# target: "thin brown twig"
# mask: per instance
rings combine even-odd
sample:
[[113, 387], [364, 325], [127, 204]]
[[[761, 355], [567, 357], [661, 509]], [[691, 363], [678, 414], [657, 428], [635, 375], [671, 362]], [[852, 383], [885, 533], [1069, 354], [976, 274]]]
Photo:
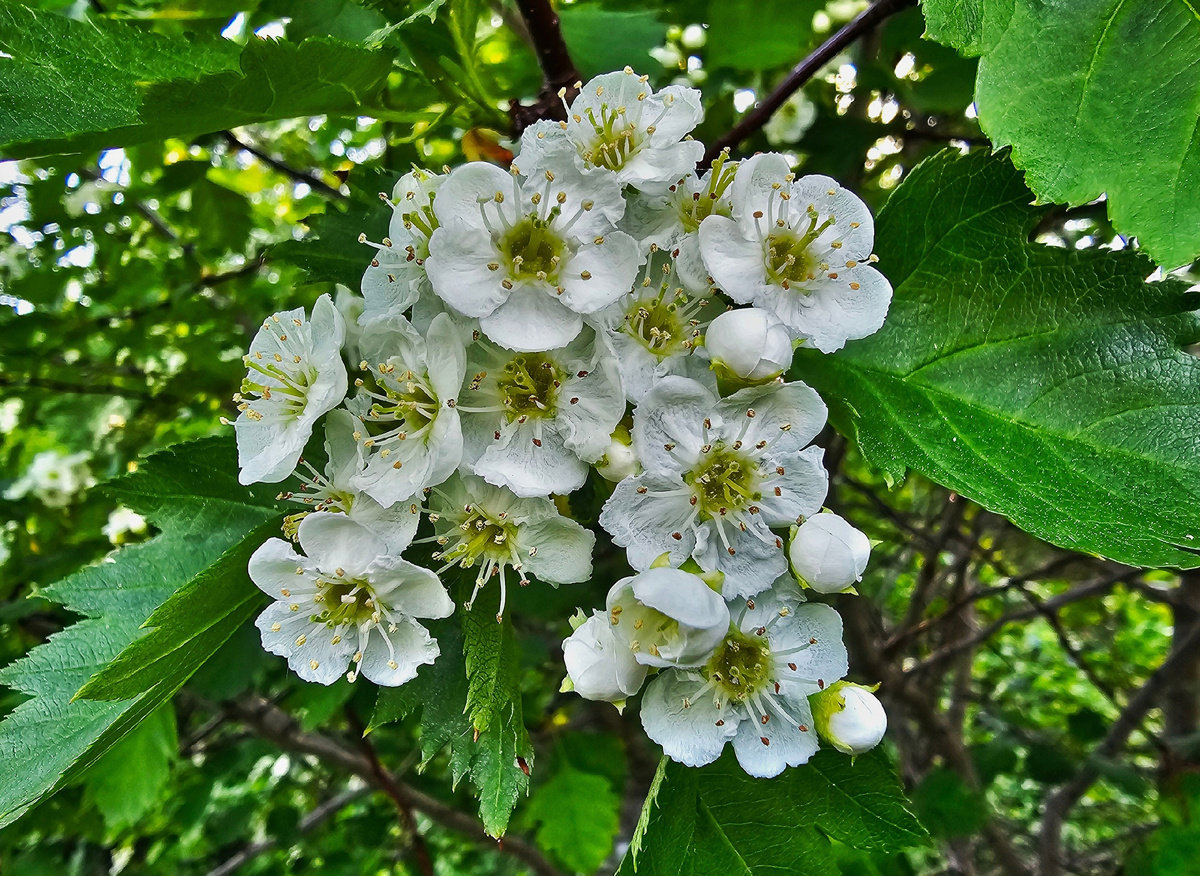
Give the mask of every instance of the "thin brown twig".
[[348, 196], [315, 175], [298, 169], [252, 145], [241, 140], [231, 131], [222, 131], [222, 137], [229, 146], [236, 151], [243, 151], [280, 173], [284, 174], [297, 182], [306, 184], [315, 191], [336, 200], [346, 200]]
[[548, 0], [516, 0], [516, 5], [521, 15], [525, 30], [543, 73], [543, 88], [534, 102], [526, 107], [515, 100], [510, 103], [509, 114], [514, 134], [518, 136], [528, 127], [538, 121], [550, 119], [566, 120], [566, 111], [559, 94], [564, 88], [571, 97], [576, 91], [580, 76], [564, 40], [558, 16]]
[[706, 167], [725, 149], [732, 150], [764, 126], [773, 114], [800, 88], [841, 51], [891, 15], [905, 8], [916, 5], [917, 0], [877, 0], [873, 4], [832, 36], [794, 67], [785, 79], [735, 126], [711, 144], [700, 163], [700, 167]]

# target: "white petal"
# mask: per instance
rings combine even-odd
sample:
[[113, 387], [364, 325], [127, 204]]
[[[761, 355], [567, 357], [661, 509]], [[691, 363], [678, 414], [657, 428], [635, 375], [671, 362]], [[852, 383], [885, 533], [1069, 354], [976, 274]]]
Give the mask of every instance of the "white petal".
[[454, 610], [454, 605], [437, 575], [433, 572], [395, 556], [378, 557], [367, 569], [367, 577], [379, 601], [405, 615], [418, 618], [442, 618], [450, 616]]
[[[657, 92], [653, 99], [664, 107], [666, 111], [654, 122], [655, 130], [651, 141], [655, 146], [680, 140], [689, 133], [703, 120], [704, 114], [700, 90], [678, 85], [669, 85]], [[689, 163], [694, 166], [703, 154], [703, 145], [696, 141], [691, 141], [700, 146], [700, 154]]]
[[[311, 623], [309, 614], [302, 612], [291, 612], [287, 604], [279, 602], [268, 607], [255, 622], [261, 633], [264, 649], [287, 658], [289, 667], [304, 680], [329, 686], [339, 679], [346, 670], [348, 661], [355, 648], [355, 638], [352, 632], [341, 636], [324, 625]], [[281, 626], [278, 631], [272, 629], [277, 622]]]
[[711, 691], [692, 700], [704, 683], [699, 675], [669, 668], [651, 682], [644, 694], [641, 709], [641, 720], [647, 735], [661, 746], [669, 757], [688, 766], [697, 767], [713, 762], [719, 757], [727, 741], [737, 733], [738, 717], [728, 708], [724, 714], [716, 709]]
[[[672, 565], [681, 565], [693, 551], [695, 539], [692, 523], [694, 511], [683, 491], [683, 482], [647, 474], [620, 481], [602, 510], [599, 521], [617, 545], [626, 548], [628, 561], [634, 569], [645, 570], [663, 553], [670, 552]], [[644, 494], [637, 491], [640, 487], [646, 487]], [[679, 532], [679, 540], [673, 537]]]
[[445, 408], [437, 413], [429, 433], [420, 437], [392, 443], [387, 458], [377, 454], [372, 456], [363, 473], [354, 480], [355, 487], [365, 492], [386, 508], [401, 502], [406, 502], [423, 489], [440, 484], [453, 474], [462, 459], [463, 443], [458, 410]]
[[[791, 327], [807, 340], [808, 344], [826, 353], [841, 349], [847, 341], [866, 337], [877, 331], [883, 324], [891, 302], [892, 290], [890, 284], [882, 274], [869, 266], [861, 265], [853, 270], [840, 273], [837, 281], [820, 278], [804, 287], [811, 290], [805, 307], [802, 303], [795, 309]], [[784, 323], [789, 321], [780, 313]]]
[[649, 669], [636, 661], [632, 652], [613, 635], [612, 627], [605, 615], [597, 612], [576, 630], [563, 644], [564, 661], [576, 693], [589, 700], [611, 702], [616, 702], [638, 693]]
[[[769, 475], [762, 485], [762, 495], [758, 502], [763, 520], [770, 526], [793, 526], [797, 519], [817, 513], [824, 501], [828, 490], [828, 473], [822, 464], [824, 449], [811, 445], [800, 453], [786, 457], [786, 463], [782, 465], [785, 475], [777, 475], [774, 469], [769, 470]], [[777, 488], [780, 494], [774, 495]]]
[[676, 568], [660, 567], [648, 570], [629, 579], [633, 595], [646, 606], [653, 608], [681, 623], [697, 628], [720, 628], [722, 639], [727, 631], [729, 620], [729, 613], [724, 599], [696, 575]]
[[[792, 202], [803, 212], [810, 203], [818, 213], [818, 224], [822, 224], [832, 216], [835, 222], [812, 244], [815, 250], [833, 249], [842, 260], [864, 260], [870, 255], [873, 242], [873, 219], [867, 206], [853, 193], [843, 188], [834, 180], [829, 177], [820, 175], [809, 175], [796, 180], [791, 189]], [[841, 242], [842, 246], [838, 248], [831, 248], [830, 244], [835, 241]]]
[[460, 336], [460, 329], [449, 314], [443, 313], [434, 317], [426, 334], [426, 360], [430, 382], [440, 401], [444, 403], [450, 399], [455, 399], [461, 389], [466, 370], [466, 351]]
[[[731, 190], [731, 197], [735, 219], [750, 234], [756, 227], [753, 213], [758, 212], [765, 213], [778, 207], [780, 187], [787, 188], [786, 178], [791, 174], [790, 162], [780, 153], [762, 153], [740, 162]], [[801, 204], [796, 208], [802, 210], [806, 204]], [[765, 224], [765, 219], [759, 219], [760, 224]]]
[[808, 445], [826, 424], [828, 409], [816, 391], [802, 382], [782, 383], [742, 389], [720, 402], [716, 409], [726, 423], [726, 430], [736, 430], [736, 434], [743, 434], [743, 443], [756, 445], [763, 440], [767, 442], [766, 451], [779, 453], [782, 458]]
[[729, 295], [734, 301], [744, 304], [756, 301], [765, 282], [765, 267], [762, 241], [745, 239], [736, 221], [723, 216], [711, 215], [703, 220], [698, 233], [702, 257], [704, 265], [718, 287]]
[[752, 524], [754, 531], [743, 532], [736, 523], [725, 519], [720, 525], [733, 553], [731, 555], [719, 535], [715, 519], [700, 526], [693, 558], [707, 571], [721, 571], [725, 576], [721, 592], [726, 599], [752, 596], [768, 588], [774, 580], [786, 571], [787, 565], [783, 549], [774, 545], [775, 537], [757, 517], [753, 517]]
[[642, 255], [635, 240], [624, 232], [612, 231], [604, 235], [602, 243], [590, 243], [581, 247], [562, 265], [561, 284], [565, 291], [559, 298], [563, 305], [579, 313], [591, 314], [616, 301], [630, 290], [637, 278], [638, 270], [642, 263]]
[[562, 304], [548, 288], [540, 284], [517, 286], [505, 302], [488, 315], [480, 314], [480, 328], [490, 340], [511, 350], [522, 352], [543, 351], [565, 346], [578, 335], [583, 325], [582, 317]]
[[704, 419], [709, 418], [712, 430], [721, 428], [716, 397], [700, 383], [686, 378], [670, 376], [662, 379], [642, 400], [635, 412], [633, 434], [635, 451], [644, 468], [651, 473], [678, 473], [690, 468], [700, 456], [701, 448], [706, 443]]
[[585, 359], [587, 374], [580, 379], [578, 368], [564, 380], [558, 394], [558, 414], [556, 422], [563, 435], [564, 445], [586, 462], [595, 462], [605, 451], [612, 432], [625, 414], [625, 396], [616, 356], [607, 339], [587, 328], [575, 343], [586, 342], [579, 346]]
[[278, 424], [250, 419], [244, 412], [234, 424], [238, 450], [239, 484], [264, 483], [277, 483], [284, 480], [294, 471], [306, 444], [311, 435], [312, 427], [310, 423], [294, 421], [281, 428]]
[[574, 521], [555, 514], [555, 516], [526, 524], [519, 529], [518, 536], [524, 571], [547, 583], [556, 584], [571, 584], [586, 581], [592, 576], [592, 554], [595, 542], [595, 535]]
[[[813, 719], [807, 700], [803, 697], [791, 698], [780, 697], [778, 705], [773, 697], [765, 697], [764, 701], [767, 723], [762, 723], [760, 716], [743, 720], [733, 741], [733, 746], [740, 765], [751, 776], [762, 778], [775, 777], [788, 766], [798, 766], [807, 762], [819, 747]], [[800, 730], [801, 725], [808, 729]]]
[[522, 426], [517, 426], [504, 430], [499, 441], [492, 440], [473, 467], [473, 471], [490, 483], [510, 488], [516, 495], [526, 497], [546, 496], [555, 493], [566, 495], [583, 485], [589, 467], [563, 444], [563, 439], [555, 429], [541, 429], [540, 447], [534, 443], [537, 434], [536, 423], [531, 421]]
[[[270, 538], [255, 551], [248, 563], [248, 575], [260, 590], [277, 600], [290, 599], [281, 592], [285, 590], [298, 596], [310, 596], [317, 591], [312, 581], [316, 574], [314, 564], [307, 558], [296, 553], [291, 543], [278, 538]], [[305, 574], [297, 575], [297, 569], [303, 570]]]
[[[806, 603], [792, 608], [793, 615], [773, 625], [769, 634], [770, 649], [775, 652], [799, 648], [803, 649], [787, 657], [788, 664], [785, 670], [780, 672], [777, 680], [795, 696], [811, 694], [841, 679], [849, 669], [847, 651], [842, 639], [842, 620], [834, 609], [824, 604]], [[796, 670], [789, 668], [794, 663]]]
[[433, 663], [440, 654], [440, 648], [424, 627], [412, 618], [406, 617], [398, 621], [396, 632], [391, 632], [385, 627], [377, 627], [369, 633], [363, 652], [363, 659], [360, 665], [361, 674], [371, 681], [382, 686], [400, 686], [415, 677], [419, 666]]
[[298, 527], [298, 539], [301, 547], [310, 558], [319, 563], [323, 571], [329, 573], [338, 568], [344, 569], [349, 577], [354, 577], [365, 569], [369, 563], [377, 557], [386, 554], [387, 550], [383, 540], [368, 529], [352, 520], [347, 515], [328, 512], [315, 512], [307, 515]]
[[489, 270], [488, 264], [499, 264], [500, 257], [490, 237], [474, 229], [442, 226], [436, 230], [430, 240], [430, 255], [426, 262], [426, 267], [433, 290], [440, 298], [460, 313], [472, 317], [481, 317], [489, 315], [508, 298], [508, 291], [501, 285], [504, 278], [502, 270]]
[[493, 211], [502, 205], [495, 202], [494, 197], [498, 193], [504, 198], [509, 198], [509, 203], [503, 205], [508, 215], [514, 215], [511, 196], [513, 192], [513, 178], [498, 166], [484, 162], [470, 162], [455, 169], [440, 186], [434, 201], [434, 211], [441, 225], [455, 224], [466, 230], [474, 230], [478, 236], [489, 236], [482, 217], [481, 207], [484, 202], [488, 204], [489, 218], [495, 215]]

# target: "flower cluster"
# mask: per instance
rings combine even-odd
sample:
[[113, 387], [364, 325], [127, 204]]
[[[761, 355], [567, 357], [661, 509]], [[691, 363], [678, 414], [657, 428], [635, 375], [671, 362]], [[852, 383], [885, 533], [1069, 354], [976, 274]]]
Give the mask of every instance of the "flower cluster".
[[[570, 517], [566, 497], [588, 482], [609, 494], [598, 523], [625, 553], [633, 574], [611, 585], [604, 609], [578, 618], [564, 648], [568, 687], [586, 698], [622, 704], [644, 688], [640, 715], [647, 732], [673, 758], [694, 766], [715, 760], [729, 741], [747, 772], [766, 777], [808, 760], [822, 737], [855, 754], [875, 735], [869, 689], [840, 686], [848, 665], [837, 612], [804, 596], [854, 590], [870, 554], [866, 536], [823, 508], [828, 479], [815, 438], [826, 423], [826, 406], [810, 386], [786, 378], [796, 345], [830, 352], [881, 327], [892, 290], [874, 266], [872, 217], [861, 201], [826, 176], [795, 176], [783, 155], [763, 154], [738, 163], [724, 153], [700, 174], [695, 169], [704, 148], [689, 135], [703, 115], [698, 92], [675, 85], [658, 91], [629, 69], [596, 77], [565, 103], [566, 122], [538, 122], [523, 133], [511, 168], [476, 162], [439, 173], [414, 168], [382, 199], [393, 209], [388, 236], [371, 246], [360, 303], [329, 300], [267, 318], [249, 349], [236, 426], [242, 482], [302, 482], [283, 496], [306, 506], [284, 526], [292, 541], [272, 538], [250, 560], [250, 576], [275, 601], [258, 620], [264, 645], [306, 679], [327, 684], [344, 675], [398, 686], [439, 656], [438, 645], [421, 621], [449, 616], [456, 609], [440, 577], [454, 568], [468, 575], [458, 610], [469, 611], [482, 587], [498, 587], [501, 620], [511, 583], [577, 584], [591, 579], [594, 533]], [[416, 543], [432, 547], [428, 569], [401, 557]], [[302, 459], [319, 424], [324, 441], [323, 462]]]

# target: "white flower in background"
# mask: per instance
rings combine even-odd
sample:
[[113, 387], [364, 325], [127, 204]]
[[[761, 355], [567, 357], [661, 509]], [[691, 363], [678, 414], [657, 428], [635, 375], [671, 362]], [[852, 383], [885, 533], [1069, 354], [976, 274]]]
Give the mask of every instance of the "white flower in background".
[[705, 332], [704, 347], [718, 375], [726, 379], [753, 384], [760, 384], [778, 377], [790, 367], [793, 355], [793, 341], [786, 328], [773, 313], [757, 308], [743, 308], [723, 312], [714, 318]]
[[358, 343], [362, 333], [362, 329], [359, 323], [359, 319], [364, 311], [365, 302], [362, 296], [351, 291], [348, 287], [338, 284], [335, 288], [334, 304], [342, 318], [345, 329], [345, 338], [343, 344], [343, 356], [346, 361], [353, 363], [361, 360], [361, 354]]
[[724, 598], [698, 575], [676, 568], [658, 567], [618, 581], [609, 591], [606, 602], [607, 615], [617, 640], [634, 655], [637, 662], [650, 667], [695, 667], [705, 663], [729, 632], [730, 616]]
[[319, 417], [338, 406], [346, 395], [347, 372], [340, 353], [345, 334], [344, 322], [328, 295], [322, 295], [314, 306], [311, 320], [306, 320], [303, 308], [278, 313], [266, 320], [252, 342], [244, 361], [249, 370], [235, 399], [241, 412], [235, 425], [241, 484], [282, 481], [293, 471]]
[[854, 584], [860, 581], [869, 559], [871, 546], [867, 536], [838, 515], [831, 513], [821, 513], [809, 517], [802, 525], [792, 528], [788, 553], [793, 573], [802, 587], [809, 587], [821, 593], [852, 592]]
[[597, 472], [606, 480], [616, 483], [637, 473], [640, 467], [632, 447], [632, 437], [628, 429], [623, 425], [619, 425], [610, 437], [610, 441], [603, 455], [594, 465]]
[[716, 760], [730, 740], [740, 765], [753, 777], [773, 777], [785, 768], [806, 763], [819, 746], [808, 697], [839, 680], [847, 672], [847, 653], [842, 640], [841, 619], [831, 607], [816, 604], [790, 605], [767, 593], [745, 604], [729, 633], [704, 666], [697, 670], [667, 669], [648, 686], [641, 705], [641, 719], [646, 732], [673, 759], [689, 766], [701, 766]]
[[591, 462], [598, 461], [608, 447], [611, 433], [625, 414], [625, 398], [616, 357], [606, 338], [586, 325], [577, 337], [562, 348], [535, 353], [513, 353], [481, 339], [468, 350], [467, 367], [468, 382], [459, 395], [464, 445], [462, 466], [492, 483], [527, 497], [569, 493], [583, 485]]
[[691, 556], [704, 570], [724, 572], [723, 593], [727, 599], [759, 593], [787, 570], [782, 541], [769, 527], [790, 526], [819, 510], [827, 490], [827, 475], [822, 465], [823, 449], [807, 446], [825, 424], [827, 409], [814, 390], [800, 382], [743, 389], [723, 401], [694, 380], [667, 376], [645, 397], [634, 414], [633, 446], [644, 472], [619, 483], [600, 514], [600, 523], [626, 551], [632, 567], [645, 571], [663, 552], [669, 552], [672, 565], [679, 566]]
[[851, 755], [862, 754], [874, 748], [882, 739], [886, 731], [887, 717], [884, 708], [873, 692], [877, 686], [869, 687], [841, 681], [810, 697], [810, 704], [818, 734], [841, 752]]
[[[326, 462], [324, 472], [319, 472], [302, 458], [296, 473], [302, 482], [300, 492], [284, 492], [278, 498], [307, 505], [312, 511], [344, 514], [373, 533], [383, 541], [389, 553], [398, 556], [412, 541], [420, 520], [420, 503], [403, 502], [386, 509], [368, 495], [359, 491], [354, 484], [365, 468], [364, 450], [355, 435], [363, 430], [362, 422], [347, 410], [334, 410], [325, 419], [325, 442]], [[289, 516], [285, 522], [285, 530], [290, 535], [309, 512]]]
[[652, 193], [631, 192], [627, 197], [626, 211], [620, 227], [639, 241], [643, 247], [654, 246], [673, 254], [676, 274], [681, 283], [692, 289], [707, 289], [710, 283], [700, 250], [699, 229], [704, 219], [711, 215], [733, 217], [731, 190], [739, 162], [729, 160], [728, 153], [724, 152], [713, 161], [711, 169], [700, 175], [690, 169], [663, 191]]
[[872, 267], [873, 219], [865, 204], [830, 178], [816, 175], [795, 179], [784, 156], [769, 152], [744, 161], [731, 188], [734, 218], [714, 215], [703, 220], [699, 234], [703, 261], [716, 284], [738, 303], [749, 304], [774, 312], [795, 335], [825, 353], [840, 349], [849, 339], [866, 337], [881, 327], [893, 293], [887, 279]]
[[476, 162], [461, 166], [451, 173], [439, 191], [434, 210], [441, 224], [431, 237], [425, 266], [436, 295], [461, 314], [479, 319], [480, 331], [494, 342], [513, 350], [531, 352], [563, 347], [580, 333], [584, 314], [593, 313], [616, 300], [631, 287], [643, 258], [634, 239], [614, 228], [624, 209], [620, 186], [612, 177], [586, 178], [570, 165], [523, 181], [493, 165]]
[[606, 613], [596, 611], [563, 642], [563, 654], [570, 684], [563, 686], [588, 700], [620, 703], [640, 690], [649, 670], [648, 666], [638, 662], [627, 643], [619, 640]]
[[607, 330], [618, 358], [626, 397], [635, 404], [663, 377], [671, 374], [691, 377], [714, 386], [706, 361], [692, 355], [709, 315], [711, 294], [697, 294], [684, 288], [672, 274], [672, 260], [665, 251], [652, 251], [640, 279], [629, 293], [596, 315], [596, 321]]
[[87, 451], [70, 454], [54, 449], [38, 453], [25, 471], [4, 493], [5, 498], [16, 499], [31, 495], [50, 508], [64, 508], [72, 502], [76, 496], [96, 484], [88, 463], [91, 457]]
[[648, 77], [636, 75], [628, 66], [624, 71], [600, 75], [589, 81], [567, 107], [567, 122], [542, 121], [528, 127], [522, 135], [517, 160], [522, 172], [528, 175], [557, 169], [572, 159], [580, 170], [614, 176], [620, 183], [641, 190], [659, 190], [686, 173], [703, 157], [704, 144], [685, 138], [704, 117], [699, 90], [672, 85], [655, 92], [648, 84]]
[[365, 327], [360, 342], [364, 358], [362, 369], [371, 373], [372, 387], [357, 379], [361, 389], [350, 405], [363, 420], [363, 428], [356, 433], [366, 459], [364, 470], [354, 476], [351, 483], [386, 508], [409, 499], [427, 487], [441, 483], [457, 469], [462, 455], [463, 438], [456, 400], [466, 370], [466, 355], [458, 329], [448, 315], [435, 316], [424, 339], [402, 316], [373, 321]]
[[419, 665], [434, 663], [440, 648], [417, 619], [448, 617], [455, 609], [436, 574], [388, 553], [383, 540], [342, 514], [312, 513], [301, 522], [297, 536], [304, 555], [297, 554], [289, 542], [272, 537], [250, 558], [248, 573], [256, 585], [275, 600], [256, 620], [265, 650], [287, 658], [290, 668], [304, 680], [329, 685], [347, 671], [352, 682], [360, 673], [378, 685], [398, 686], [415, 677]]
[[776, 147], [794, 144], [800, 141], [815, 122], [817, 114], [817, 108], [802, 90], [798, 90], [780, 107], [772, 115], [762, 129], [769, 143]]
[[102, 528], [102, 533], [114, 546], [121, 545], [145, 536], [148, 530], [148, 524], [144, 517], [131, 509], [124, 507], [119, 507], [111, 511], [106, 522]]
[[523, 586], [530, 575], [553, 585], [588, 581], [592, 572], [591, 558], [595, 535], [574, 521], [562, 516], [548, 498], [521, 498], [504, 488], [491, 485], [476, 476], [460, 475], [433, 489], [430, 501], [430, 516], [439, 548], [433, 559], [443, 561], [442, 571], [455, 566], [465, 569], [478, 567], [474, 590], [466, 605], [468, 610], [482, 587], [495, 576], [501, 588], [499, 617], [503, 615], [506, 602], [506, 569], [511, 568]]
[[429, 240], [439, 223], [433, 208], [434, 197], [447, 176], [416, 169], [398, 180], [390, 197], [381, 192], [380, 196], [393, 210], [388, 237], [378, 244], [370, 243], [363, 234], [359, 240], [376, 248], [377, 252], [363, 275], [361, 287], [366, 306], [358, 320], [364, 325], [376, 319], [403, 315], [423, 294], [428, 294], [430, 288], [424, 265], [429, 253]]

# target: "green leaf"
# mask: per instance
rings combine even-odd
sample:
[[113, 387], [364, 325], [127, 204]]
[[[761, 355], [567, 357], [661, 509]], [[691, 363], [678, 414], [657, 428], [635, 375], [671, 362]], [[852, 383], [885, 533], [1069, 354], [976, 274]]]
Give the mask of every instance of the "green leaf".
[[[0, 826], [11, 823], [44, 795], [72, 780], [164, 702], [186, 678], [185, 669], [175, 668], [142, 694], [126, 701], [72, 701], [80, 687], [141, 636], [141, 622], [261, 525], [280, 516], [273, 499], [276, 487], [244, 488], [237, 483], [236, 453], [231, 439], [204, 439], [162, 451], [145, 460], [136, 471], [103, 488], [113, 499], [145, 516], [161, 532], [146, 543], [121, 549], [110, 560], [85, 569], [53, 585], [46, 594], [85, 618], [0, 671], [0, 682], [31, 696], [0, 723], [0, 769], [8, 778], [0, 787]], [[203, 650], [190, 645], [177, 659], [194, 669]]]
[[825, 6], [824, 0], [711, 0], [707, 15], [708, 31], [705, 49], [706, 65], [712, 68], [726, 67], [737, 70], [764, 70], [796, 63], [816, 41], [812, 28], [813, 15]]
[[1078, 0], [1067, 5], [1030, 0], [925, 0], [923, 4], [930, 37], [981, 59], [975, 88], [980, 125], [997, 147], [1012, 145], [1014, 164], [1026, 171], [1028, 184], [1041, 201], [1086, 203], [1107, 192], [1110, 218], [1122, 233], [1135, 236], [1161, 264], [1172, 268], [1200, 256], [1200, 134], [1195, 111], [1200, 102], [1200, 18], [1194, 4], [1181, 0]]
[[746, 775], [730, 752], [708, 767], [696, 771], [665, 760], [652, 786], [630, 850], [618, 871], [619, 876], [696, 876], [717, 872], [753, 876], [795, 872], [796, 861], [805, 861], [805, 873], [835, 875], [839, 872], [831, 854], [828, 837], [859, 849], [889, 851], [924, 844], [929, 837], [907, 807], [895, 773], [885, 757], [877, 751], [852, 759], [827, 749], [818, 753], [807, 765], [787, 770], [775, 779], [755, 779]]
[[913, 792], [913, 803], [923, 823], [934, 836], [945, 838], [969, 836], [978, 830], [987, 820], [987, 804], [983, 795], [967, 786], [959, 774], [947, 768], [939, 767], [928, 773]]
[[466, 674], [468, 680], [467, 711], [476, 730], [482, 733], [505, 714], [513, 702], [520, 703], [519, 678], [519, 648], [515, 639], [510, 613], [500, 622], [496, 622], [499, 605], [499, 587], [493, 586], [482, 589], [470, 611], [464, 611], [462, 617]]
[[164, 704], [102, 756], [88, 771], [84, 781], [87, 798], [100, 810], [109, 829], [133, 826], [157, 801], [169, 778], [170, 766], [179, 751], [174, 710], [169, 704]]
[[831, 356], [800, 350], [792, 374], [820, 390], [839, 429], [855, 436], [867, 459], [898, 479], [910, 468], [1002, 515], [1043, 540], [1138, 566], [1200, 566], [1200, 359], [1183, 351], [1200, 338], [1195, 299], [1178, 280], [1144, 283], [1153, 266], [1131, 251], [1067, 251], [1027, 242], [1040, 215], [1018, 173], [1004, 157], [946, 151], [918, 166], [879, 213], [876, 237], [880, 264], [896, 291], [883, 330]]
[[578, 770], [567, 764], [557, 772], [532, 795], [526, 815], [530, 821], [539, 824], [536, 833], [537, 842], [572, 872], [593, 873], [611, 852], [619, 826], [620, 798], [614, 793], [608, 780], [596, 774]]
[[0, 1], [0, 51], [13, 57], [0, 59], [0, 144], [7, 157], [26, 157], [128, 145], [175, 136], [190, 136], [263, 121], [320, 114], [391, 116], [383, 96], [392, 63], [389, 53], [325, 37], [308, 39], [298, 44], [253, 38], [243, 47], [224, 39], [196, 36], [167, 37], [101, 17], [94, 21], [77, 21]]
[[559, 10], [563, 34], [575, 62], [585, 78], [630, 66], [640, 71], [653, 62], [649, 54], [650, 50], [663, 44], [667, 26], [661, 22], [655, 10], [612, 10], [590, 5], [570, 5]]

